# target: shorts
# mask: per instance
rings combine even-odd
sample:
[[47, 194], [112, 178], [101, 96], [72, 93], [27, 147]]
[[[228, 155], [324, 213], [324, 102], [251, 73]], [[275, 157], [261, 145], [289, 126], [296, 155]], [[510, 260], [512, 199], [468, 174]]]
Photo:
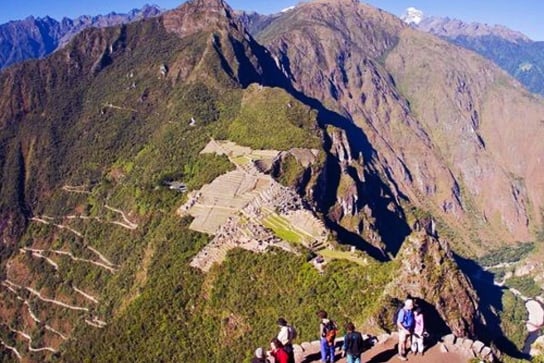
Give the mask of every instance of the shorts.
[[411, 335], [411, 333], [406, 331], [407, 330], [399, 330], [399, 344], [406, 343], [408, 339]]

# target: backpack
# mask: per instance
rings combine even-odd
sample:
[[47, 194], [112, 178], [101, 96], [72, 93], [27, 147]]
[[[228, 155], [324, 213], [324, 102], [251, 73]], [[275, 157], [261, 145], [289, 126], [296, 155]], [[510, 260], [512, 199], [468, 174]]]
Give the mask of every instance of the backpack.
[[295, 339], [297, 338], [297, 332], [295, 328], [293, 326], [289, 325], [288, 326], [288, 333], [289, 341], [291, 342]]
[[404, 308], [400, 308], [395, 315], [395, 319], [394, 323], [396, 327], [398, 323], [401, 315], [402, 315], [402, 318], [401, 325], [407, 329], [411, 329], [414, 327], [414, 323], [415, 323], [413, 311], [409, 310], [405, 310]]
[[323, 336], [326, 340], [329, 345], [329, 346], [334, 345], [334, 341], [336, 337], [336, 335], [338, 331], [335, 323], [331, 320], [330, 320], [326, 323], [324, 323], [323, 332]]
[[346, 353], [356, 356], [360, 356], [363, 352], [364, 348], [364, 342], [361, 333], [357, 332], [353, 331], [355, 332], [348, 333], [345, 338], [346, 339], [345, 343], [346, 347]]

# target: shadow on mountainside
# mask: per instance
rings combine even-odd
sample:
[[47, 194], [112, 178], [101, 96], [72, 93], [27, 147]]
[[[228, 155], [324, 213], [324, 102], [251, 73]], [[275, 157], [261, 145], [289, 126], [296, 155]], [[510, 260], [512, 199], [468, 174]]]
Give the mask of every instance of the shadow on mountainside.
[[[392, 190], [373, 165], [377, 154], [362, 129], [357, 126], [348, 118], [328, 109], [319, 101], [306, 95], [295, 89], [291, 81], [281, 69], [268, 50], [250, 37], [249, 41], [249, 47], [258, 60], [260, 69], [256, 69], [246, 53], [246, 48], [239, 42], [233, 41], [234, 50], [240, 66], [237, 77], [245, 88], [254, 82], [270, 87], [278, 87], [284, 89], [296, 99], [317, 111], [319, 125], [323, 130], [326, 126], [331, 125], [345, 131], [348, 138], [353, 158], [357, 159], [359, 155], [363, 155], [364, 181], [357, 186], [360, 199], [357, 206], [367, 205], [371, 208], [377, 230], [386, 246], [386, 252], [374, 246], [357, 234], [346, 230], [333, 220], [326, 218], [326, 226], [336, 233], [341, 243], [352, 245], [364, 251], [377, 260], [386, 261], [390, 259], [389, 254], [396, 255], [405, 238], [411, 231], [405, 220], [404, 214]], [[330, 153], [331, 143], [327, 136], [323, 146], [327, 154], [326, 166], [323, 177], [326, 181], [323, 189], [314, 194], [319, 196], [317, 202], [319, 210], [326, 216], [336, 202], [336, 193], [340, 180], [340, 168], [339, 161]], [[282, 58], [282, 66], [289, 75], [287, 60]], [[391, 211], [389, 207], [393, 202], [399, 212]], [[397, 190], [398, 199], [408, 199]], [[387, 181], [396, 187], [395, 181], [391, 178]]]
[[477, 292], [480, 299], [480, 304], [479, 309], [487, 323], [483, 326], [477, 326], [477, 331], [478, 337], [488, 344], [492, 343], [501, 351], [513, 358], [520, 359], [530, 359], [530, 355], [521, 352], [515, 344], [505, 336], [500, 324], [501, 322], [499, 317], [492, 312], [494, 311], [503, 311], [502, 296], [503, 298], [503, 288], [494, 284], [494, 275], [484, 269], [474, 261], [455, 255], [455, 259], [462, 271], [470, 280]]
[[451, 329], [447, 325], [443, 318], [440, 315], [434, 305], [422, 299], [417, 298], [419, 299], [415, 299], [415, 305], [421, 308], [425, 321], [425, 330], [430, 334], [429, 341], [434, 345], [440, 337], [451, 333]]
[[[364, 132], [349, 119], [324, 107], [319, 101], [306, 96], [296, 90], [290, 89], [291, 94], [300, 101], [318, 111], [318, 121], [321, 128], [331, 125], [345, 131], [352, 151], [352, 156], [355, 160], [359, 154], [363, 156], [364, 182], [358, 183], [357, 188], [359, 198], [357, 207], [369, 206], [375, 219], [375, 226], [386, 247], [385, 252], [372, 245], [357, 234], [346, 230], [333, 220], [327, 219], [327, 226], [336, 233], [342, 243], [353, 245], [364, 251], [377, 260], [386, 261], [390, 259], [389, 254], [396, 256], [405, 238], [410, 234], [411, 230], [406, 221], [404, 213], [388, 184], [383, 180], [372, 164], [376, 157], [376, 152], [370, 143]], [[324, 143], [324, 148], [327, 152], [327, 164], [325, 174], [326, 183], [319, 183], [326, 187], [315, 194], [321, 195], [319, 206], [324, 215], [336, 204], [336, 192], [339, 185], [341, 172], [339, 161], [330, 153], [331, 147], [331, 141], [327, 137]], [[389, 208], [392, 202], [397, 208], [398, 212], [393, 211]], [[405, 196], [401, 194], [400, 199], [408, 200]]]

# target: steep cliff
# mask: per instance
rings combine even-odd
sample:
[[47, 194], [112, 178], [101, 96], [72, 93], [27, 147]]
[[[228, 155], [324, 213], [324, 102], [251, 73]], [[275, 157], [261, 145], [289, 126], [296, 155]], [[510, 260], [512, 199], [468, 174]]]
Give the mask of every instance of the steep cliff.
[[[477, 329], [484, 324], [479, 312], [479, 301], [474, 288], [466, 277], [457, 266], [448, 243], [437, 236], [434, 227], [434, 221], [428, 220], [424, 222], [417, 221], [418, 229], [408, 236], [397, 257], [399, 268], [392, 283], [386, 287], [386, 294], [401, 301], [408, 297], [412, 297], [425, 313], [428, 330], [436, 333], [446, 333], [445, 328], [449, 329], [452, 333], [459, 337], [476, 337]], [[385, 316], [392, 316], [390, 310]]]
[[[258, 34], [258, 38], [271, 49], [286, 75], [290, 77], [296, 88], [351, 119], [360, 133], [352, 132], [348, 137], [353, 145], [363, 146], [364, 166], [375, 170], [396, 195], [405, 197], [420, 208], [430, 211], [458, 234], [457, 246], [464, 244], [465, 253], [481, 252], [475, 241], [487, 244], [528, 239], [540, 220], [538, 213], [542, 193], [537, 185], [525, 186], [540, 179], [535, 173], [541, 151], [535, 141], [530, 141], [525, 150], [514, 153], [506, 151], [523, 139], [535, 140], [542, 131], [536, 116], [542, 107], [542, 102], [528, 95], [494, 66], [478, 57], [449, 46], [441, 41], [408, 28], [399, 19], [366, 5], [345, 1], [317, 1], [301, 5], [276, 20]], [[519, 101], [490, 104], [489, 100], [496, 99], [493, 86], [485, 89], [484, 85], [497, 85]], [[510, 127], [517, 122], [516, 113], [524, 115], [524, 127]], [[493, 124], [499, 126], [485, 133], [480, 130]], [[498, 111], [507, 106], [508, 112]], [[420, 83], [420, 76], [427, 79]], [[524, 160], [521, 164], [511, 161]]]

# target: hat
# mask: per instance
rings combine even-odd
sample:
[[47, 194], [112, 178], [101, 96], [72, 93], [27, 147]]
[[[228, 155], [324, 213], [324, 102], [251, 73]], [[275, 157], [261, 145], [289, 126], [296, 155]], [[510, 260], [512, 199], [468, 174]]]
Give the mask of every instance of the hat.
[[281, 326], [285, 326], [287, 325], [287, 321], [283, 318], [279, 318], [277, 321], [277, 324]]
[[255, 357], [258, 358], [264, 358], [264, 352], [263, 348], [260, 347], [255, 350]]
[[404, 305], [405, 308], [408, 309], [413, 309], [414, 305], [413, 304], [413, 300], [411, 299], [406, 299]]

